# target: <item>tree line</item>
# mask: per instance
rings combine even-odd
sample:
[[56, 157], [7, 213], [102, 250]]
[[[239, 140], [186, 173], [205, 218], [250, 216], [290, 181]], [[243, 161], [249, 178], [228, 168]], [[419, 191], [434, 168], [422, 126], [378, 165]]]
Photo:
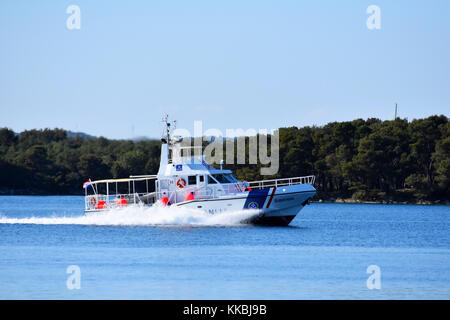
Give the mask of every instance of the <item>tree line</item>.
[[[325, 200], [335, 198], [350, 198], [367, 201], [450, 201], [450, 125], [447, 117], [443, 115], [409, 121], [405, 119], [383, 121], [374, 118], [365, 120], [361, 119], [343, 122], [334, 122], [321, 126], [279, 128], [279, 171], [275, 176], [260, 176], [260, 165], [225, 164], [225, 168], [233, 170], [238, 178], [247, 181], [308, 175], [315, 174], [318, 197]], [[7, 128], [1, 128], [0, 133], [0, 194], [81, 194], [81, 186], [88, 178], [95, 179], [126, 177], [133, 175], [156, 173], [159, 166], [160, 140], [137, 141], [82, 137], [78, 135], [68, 137], [68, 132], [61, 129], [28, 130], [18, 134]], [[248, 158], [248, 142], [246, 154]]]

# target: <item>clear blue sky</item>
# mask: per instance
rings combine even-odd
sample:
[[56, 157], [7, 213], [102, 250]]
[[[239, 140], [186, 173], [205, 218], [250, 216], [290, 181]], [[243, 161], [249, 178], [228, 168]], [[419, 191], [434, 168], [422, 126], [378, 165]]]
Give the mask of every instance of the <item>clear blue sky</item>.
[[[160, 119], [165, 111], [178, 120], [179, 126], [193, 131], [193, 120], [204, 120], [204, 128], [265, 128], [269, 129], [287, 126], [323, 125], [328, 122], [372, 117], [393, 119], [395, 101], [399, 103], [399, 115], [411, 119], [437, 114], [450, 115], [450, 0], [412, 1], [323, 1], [195, 1], [118, 1], [104, 0], [42, 1], [2, 0], [0, 4], [0, 127], [6, 126], [18, 131], [34, 128], [57, 127], [112, 138], [129, 138], [139, 136], [160, 137]], [[66, 29], [67, 8], [72, 3], [81, 8], [81, 30]], [[373, 3], [381, 8], [381, 30], [368, 30], [366, 8]]]

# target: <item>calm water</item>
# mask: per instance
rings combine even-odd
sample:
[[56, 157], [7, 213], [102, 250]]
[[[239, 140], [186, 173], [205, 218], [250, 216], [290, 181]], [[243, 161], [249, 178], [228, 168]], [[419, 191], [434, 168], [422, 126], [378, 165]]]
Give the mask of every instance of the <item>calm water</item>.
[[[2, 196], [0, 200], [0, 299], [281, 299], [450, 299], [450, 206], [332, 204], [313, 204], [305, 208], [289, 227], [267, 227], [243, 226], [238, 223], [248, 212], [211, 217], [198, 212], [169, 209], [127, 209], [120, 212], [89, 217], [83, 216], [83, 197]], [[369, 276], [366, 272], [368, 265], [378, 265], [381, 271], [381, 290], [369, 290], [365, 283]], [[65, 284], [69, 276], [66, 272], [69, 265], [78, 265], [81, 271], [81, 289], [69, 290]]]

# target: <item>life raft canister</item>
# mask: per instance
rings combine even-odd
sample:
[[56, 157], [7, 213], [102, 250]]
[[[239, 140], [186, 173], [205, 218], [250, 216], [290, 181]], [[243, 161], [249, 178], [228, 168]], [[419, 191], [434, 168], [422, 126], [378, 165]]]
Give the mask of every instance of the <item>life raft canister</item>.
[[185, 200], [188, 201], [194, 200], [194, 198], [195, 198], [193, 193], [191, 192], [190, 192], [186, 195]]
[[176, 185], [181, 189], [185, 187], [186, 185], [186, 180], [185, 180], [182, 178], [181, 178], [177, 180]]
[[102, 200], [100, 201], [98, 201], [97, 205], [97, 209], [102, 209], [106, 208], [106, 202]]
[[122, 207], [122, 206], [126, 206], [128, 203], [128, 201], [124, 198], [117, 198], [116, 201], [117, 206]]
[[160, 200], [161, 203], [165, 206], [167, 206], [169, 199], [166, 197], [162, 197]]

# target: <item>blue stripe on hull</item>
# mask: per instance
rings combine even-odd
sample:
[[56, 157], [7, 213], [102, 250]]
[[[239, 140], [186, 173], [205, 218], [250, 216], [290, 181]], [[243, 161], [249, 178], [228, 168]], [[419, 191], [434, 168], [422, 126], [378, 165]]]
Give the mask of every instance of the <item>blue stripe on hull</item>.
[[250, 191], [247, 197], [246, 201], [244, 205], [244, 209], [259, 209], [263, 208], [265, 202], [269, 192], [270, 188], [259, 190], [254, 190]]

